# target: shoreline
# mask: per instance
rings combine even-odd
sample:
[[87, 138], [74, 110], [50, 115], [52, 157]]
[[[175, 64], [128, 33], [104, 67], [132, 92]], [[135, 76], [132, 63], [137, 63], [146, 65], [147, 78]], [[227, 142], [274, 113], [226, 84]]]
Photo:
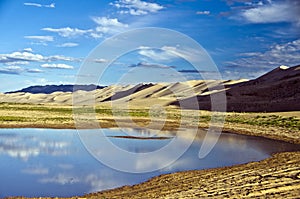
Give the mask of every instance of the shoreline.
[[[185, 171], [162, 175], [150, 179], [145, 182], [131, 186], [125, 186], [114, 189], [89, 194], [79, 197], [71, 197], [68, 199], [83, 198], [175, 198], [181, 198], [210, 197], [218, 198], [242, 197], [249, 198], [257, 196], [260, 197], [268, 195], [289, 198], [300, 195], [300, 151], [295, 152], [281, 152], [261, 161], [248, 163], [240, 165], [203, 170]], [[299, 124], [300, 112], [289, 112], [285, 113], [227, 113], [226, 118], [222, 132], [260, 137], [297, 144], [300, 144], [300, 133]], [[23, 105], [1, 104], [4, 109], [0, 110], [0, 128], [39, 128], [62, 129], [77, 129], [71, 112], [68, 108], [47, 105], [39, 106], [37, 110], [37, 105]], [[114, 115], [107, 115], [107, 113], [97, 113], [97, 125], [88, 122], [80, 124], [80, 129], [91, 129], [99, 127], [104, 128], [113, 128], [118, 127], [127, 128], [134, 127], [127, 122], [133, 120], [135, 125], [142, 127], [147, 127], [152, 120], [145, 116], [146, 111], [142, 109], [134, 109], [134, 114], [130, 117], [118, 116], [118, 124], [114, 119]], [[178, 110], [169, 109], [168, 118], [163, 121], [161, 117], [155, 118], [155, 125], [151, 125], [151, 129], [174, 130], [181, 128], [209, 128], [210, 113], [206, 111], [201, 112], [201, 117], [197, 123], [193, 122], [194, 118], [191, 111], [187, 111], [183, 117], [187, 117], [182, 121], [178, 118]], [[282, 123], [290, 120], [297, 121], [293, 123]], [[26, 198], [24, 197], [8, 197], [11, 198]]]
[[[144, 182], [135, 185], [118, 187], [113, 189], [105, 190], [80, 196], [64, 197], [64, 199], [96, 199], [102, 198], [111, 199], [123, 198], [127, 199], [144, 198], [150, 199], [155, 198], [168, 198], [172, 199], [183, 198], [249, 198], [257, 197], [262, 198], [282, 198], [293, 199], [299, 196], [300, 190], [300, 151], [295, 152], [283, 152], [274, 154], [270, 157], [260, 161], [224, 167], [201, 170], [196, 170], [184, 171], [161, 175], [151, 178]], [[53, 199], [51, 198], [63, 199], [59, 197], [31, 197], [31, 199]], [[18, 197], [7, 197], [4, 199], [28, 199], [25, 197], [20, 196]]]
[[[286, 133], [287, 129], [269, 128], [271, 129], [265, 128], [260, 128], [256, 126], [250, 125], [241, 125], [235, 124], [230, 126], [225, 123], [222, 129], [222, 133], [229, 133], [241, 135], [246, 135], [250, 136], [261, 137], [278, 141], [282, 141], [294, 144], [300, 144], [300, 131], [294, 136], [289, 136], [290, 132]], [[95, 129], [99, 127], [104, 129], [107, 128], [134, 128], [134, 126], [127, 124], [128, 119], [124, 117], [123, 121], [118, 118], [119, 122], [117, 125], [112, 118], [102, 118], [101, 120], [106, 122], [101, 123], [99, 126], [92, 124], [88, 123], [77, 128], [74, 123], [70, 123], [50, 124], [52, 123], [44, 124], [31, 124], [33, 123], [26, 124], [22, 123], [10, 124], [6, 124], [0, 123], [0, 129], [3, 128], [37, 128], [60, 129]], [[171, 123], [166, 122], [165, 126], [161, 130], [167, 131], [178, 130], [179, 127], [188, 129], [191, 128], [197, 128], [204, 129], [210, 127], [204, 123], [199, 124], [198, 127], [193, 125], [189, 125], [181, 126], [175, 121], [171, 121]], [[139, 123], [147, 123], [148, 119], [139, 118]], [[283, 132], [285, 133], [280, 133], [272, 134], [277, 131]], [[151, 126], [155, 128], [149, 128], [151, 129], [156, 130], [159, 129], [154, 127], [156, 126]], [[142, 126], [139, 128], [146, 128], [148, 127]], [[157, 123], [162, 122], [158, 120]], [[121, 126], [118, 125], [121, 124]]]

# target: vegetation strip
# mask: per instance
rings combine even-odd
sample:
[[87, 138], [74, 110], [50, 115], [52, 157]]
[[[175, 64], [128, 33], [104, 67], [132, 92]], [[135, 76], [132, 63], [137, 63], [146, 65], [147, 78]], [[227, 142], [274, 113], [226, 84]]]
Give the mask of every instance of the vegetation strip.
[[[147, 127], [152, 122], [151, 128], [160, 128], [163, 124], [163, 130], [175, 130], [179, 128], [188, 128], [193, 127], [208, 128], [211, 117], [211, 112], [205, 111], [199, 111], [199, 116], [195, 115], [195, 110], [183, 110], [167, 108], [164, 114], [160, 113], [152, 113], [147, 109], [131, 108], [133, 109], [111, 109], [111, 107], [78, 107], [74, 109], [70, 106], [48, 105], [20, 104], [8, 103], [0, 103], [0, 128], [76, 128], [73, 114], [84, 115], [94, 114], [99, 123], [98, 125], [90, 125], [89, 120], [83, 120], [80, 128], [108, 128], [121, 126], [131, 128], [130, 120], [142, 127]], [[300, 144], [300, 112], [289, 112], [285, 113], [227, 113], [224, 125], [224, 131], [249, 135], [258, 136]], [[114, 120], [118, 118], [118, 123]]]

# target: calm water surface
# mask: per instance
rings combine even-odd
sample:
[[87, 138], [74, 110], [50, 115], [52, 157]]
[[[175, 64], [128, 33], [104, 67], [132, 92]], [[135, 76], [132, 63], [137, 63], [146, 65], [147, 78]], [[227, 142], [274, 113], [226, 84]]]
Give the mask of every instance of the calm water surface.
[[[261, 160], [268, 157], [274, 152], [300, 150], [299, 145], [294, 145], [262, 138], [223, 133], [214, 149], [203, 159], [198, 159], [198, 154], [205, 132], [199, 132], [197, 138], [185, 153], [174, 163], [163, 169], [154, 172], [137, 174], [122, 172], [109, 168], [98, 161], [90, 155], [81, 142], [76, 130], [30, 129], [0, 129], [0, 197], [13, 196], [23, 196], [32, 197], [37, 196], [64, 197], [84, 194], [112, 188], [124, 185], [130, 185], [142, 182], [154, 176], [178, 171], [219, 167]], [[109, 137], [110, 141], [119, 147], [130, 152], [143, 153], [154, 151], [168, 144], [172, 138], [177, 136], [174, 132], [165, 132], [158, 136], [165, 136], [171, 139], [130, 139], [110, 136], [122, 136], [126, 135], [137, 136], [156, 136], [148, 130], [122, 129], [105, 129], [104, 134]], [[113, 158], [116, 163], [122, 164], [126, 164], [126, 160], [114, 154]], [[153, 157], [153, 161], [161, 160], [167, 157]], [[82, 130], [92, 134], [94, 130]], [[183, 138], [181, 142], [186, 142]], [[109, 153], [109, 151], [104, 151], [104, 153]]]

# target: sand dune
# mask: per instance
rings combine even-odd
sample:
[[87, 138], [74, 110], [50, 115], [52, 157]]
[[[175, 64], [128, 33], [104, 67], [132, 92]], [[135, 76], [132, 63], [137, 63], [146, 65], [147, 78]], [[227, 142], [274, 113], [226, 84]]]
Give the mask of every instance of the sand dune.
[[[205, 110], [210, 110], [210, 96], [220, 92], [226, 92], [227, 98], [227, 107], [228, 111], [265, 111], [269, 112], [276, 111], [287, 111], [300, 110], [300, 66], [288, 68], [284, 66], [281, 66], [256, 79], [248, 81], [244, 79], [238, 80], [191, 80], [186, 82], [166, 83], [145, 84], [141, 83], [136, 85], [113, 85], [90, 91], [79, 90], [74, 92], [63, 92], [59, 91], [48, 94], [35, 94], [23, 92], [0, 94], [0, 102], [19, 103], [50, 104], [71, 105], [73, 102], [73, 97], [76, 97], [75, 103], [79, 104], [86, 104], [95, 103], [98, 105], [105, 104], [124, 105], [134, 107], [141, 107], [146, 108], [154, 105], [169, 106], [182, 106], [182, 108], [197, 108]], [[196, 96], [199, 106], [190, 103], [191, 99], [195, 99]]]
[[[227, 103], [227, 111], [250, 112], [263, 112], [286, 111], [291, 111], [300, 110], [300, 66], [297, 66], [289, 68], [281, 66], [277, 68], [256, 79], [248, 81], [238, 83], [230, 84], [224, 84], [226, 89]], [[209, 110], [211, 109], [210, 100], [210, 94], [213, 92], [207, 92], [197, 96], [198, 103], [200, 109]], [[179, 106], [179, 100], [170, 103], [170, 105], [174, 105]], [[188, 98], [181, 101], [181, 103], [188, 102], [189, 98]], [[188, 103], [183, 103], [188, 105], [182, 108], [190, 108]]]
[[86, 91], [80, 90], [73, 93], [69, 92], [54, 92], [50, 94], [36, 94], [20, 92], [14, 93], [0, 94], [0, 102], [21, 103], [46, 104], [58, 104], [71, 105], [73, 101], [72, 98], [76, 96], [76, 103], [81, 104], [89, 104], [92, 98], [99, 105], [113, 102], [115, 104], [130, 103], [131, 106], [138, 106], [148, 107], [157, 104], [165, 106], [176, 100], [184, 99], [190, 97], [200, 94], [210, 86], [219, 84], [224, 82], [196, 80], [192, 80], [194, 81], [171, 83], [141, 84], [133, 85], [113, 85], [92, 91]]

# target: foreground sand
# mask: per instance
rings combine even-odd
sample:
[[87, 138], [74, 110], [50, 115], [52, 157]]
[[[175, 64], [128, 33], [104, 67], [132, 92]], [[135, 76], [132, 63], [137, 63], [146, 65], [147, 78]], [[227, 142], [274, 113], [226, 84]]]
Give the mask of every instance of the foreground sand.
[[259, 162], [255, 162], [231, 167], [206, 170], [190, 171], [164, 175], [154, 178], [144, 183], [133, 186], [127, 186], [108, 191], [104, 191], [96, 194], [87, 195], [86, 198], [173, 198], [202, 198], [206, 197], [217, 198], [251, 198], [255, 197], [272, 198], [295, 198], [300, 196], [300, 152], [284, 153], [274, 155], [273, 157]]

